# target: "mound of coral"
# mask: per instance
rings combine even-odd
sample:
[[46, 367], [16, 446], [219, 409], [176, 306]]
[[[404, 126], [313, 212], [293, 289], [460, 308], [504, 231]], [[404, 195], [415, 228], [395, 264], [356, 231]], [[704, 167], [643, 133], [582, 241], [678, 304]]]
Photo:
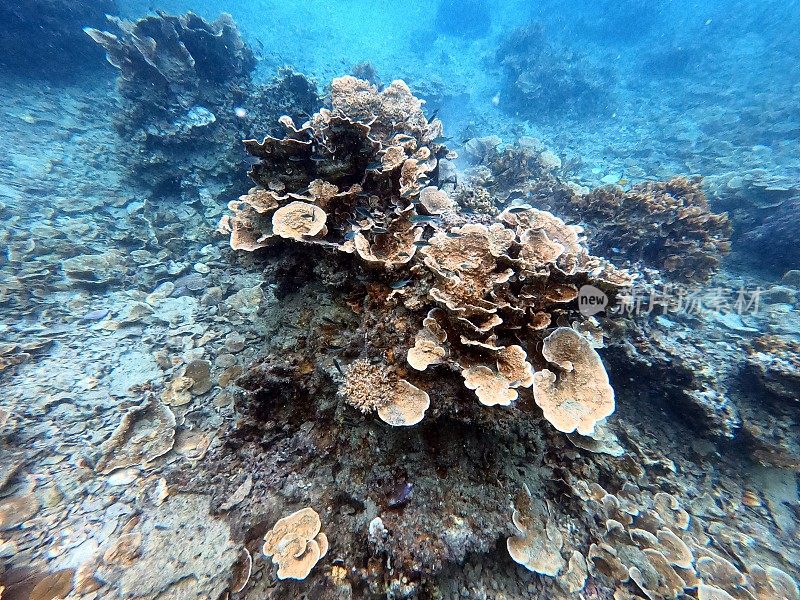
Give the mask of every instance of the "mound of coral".
[[608, 257], [637, 271], [656, 270], [660, 279], [685, 284], [706, 282], [718, 269], [722, 258], [730, 249], [731, 228], [727, 214], [713, 212], [701, 187], [702, 181], [677, 177], [668, 181], [641, 183], [626, 191], [617, 186], [608, 186], [589, 191], [573, 184], [565, 184], [553, 173], [562, 167], [560, 159], [533, 140], [523, 138], [515, 144], [499, 149], [499, 139], [484, 138], [472, 140], [467, 144], [470, 159], [475, 165], [471, 171], [473, 180], [480, 181], [490, 194], [490, 203], [497, 207], [526, 203], [545, 208], [562, 218], [584, 226], [588, 246], [594, 253]]
[[244, 41], [230, 15], [222, 14], [215, 22], [208, 22], [191, 12], [177, 17], [160, 12], [134, 22], [108, 17], [118, 33], [87, 28], [86, 33], [106, 50], [108, 61], [120, 71], [118, 85], [122, 109], [116, 117], [117, 130], [126, 141], [130, 174], [147, 189], [195, 200], [204, 195], [200, 188], [217, 185], [211, 196], [230, 190], [242, 180], [236, 177], [244, 168], [238, 142], [256, 131], [270, 130], [280, 114], [303, 114], [317, 104], [316, 86], [302, 76], [285, 69], [270, 83], [257, 87], [251, 79], [256, 62], [255, 54]]
[[578, 50], [550, 41], [543, 25], [535, 23], [513, 30], [501, 44], [496, 54], [495, 59], [503, 74], [503, 85], [500, 96], [500, 106], [509, 112], [533, 119], [546, 119], [548, 115], [567, 112], [580, 116], [595, 114], [608, 104], [615, 82], [615, 75], [610, 67], [596, 62]]
[[[588, 341], [569, 328], [581, 320], [574, 302], [582, 285], [591, 284], [612, 294], [631, 283], [632, 277], [588, 253], [579, 228], [569, 226], [552, 214], [529, 207], [508, 209], [495, 218], [469, 219], [459, 212], [453, 200], [436, 186], [440, 162], [450, 154], [440, 142], [441, 121], [428, 122], [406, 85], [398, 80], [381, 92], [366, 82], [347, 76], [332, 82], [332, 109], [323, 109], [300, 127], [285, 117], [286, 137], [244, 142], [249, 153], [261, 159], [251, 170], [251, 178], [260, 185], [230, 205], [234, 216], [223, 218], [222, 229], [230, 232], [232, 248], [252, 251], [286, 239], [357, 255], [367, 288], [362, 292], [370, 319], [364, 323], [363, 363], [355, 361], [345, 373], [345, 398], [365, 412], [376, 411], [384, 421], [398, 425], [417, 424], [428, 407], [428, 392], [443, 373], [456, 372], [484, 406], [507, 405], [518, 398], [518, 388], [532, 388], [537, 404], [545, 408], [545, 416], [562, 431], [592, 434], [595, 422], [613, 412], [613, 398], [602, 364]], [[379, 337], [372, 333], [383, 323], [385, 334]], [[432, 410], [438, 414], [450, 409], [440, 405]]]

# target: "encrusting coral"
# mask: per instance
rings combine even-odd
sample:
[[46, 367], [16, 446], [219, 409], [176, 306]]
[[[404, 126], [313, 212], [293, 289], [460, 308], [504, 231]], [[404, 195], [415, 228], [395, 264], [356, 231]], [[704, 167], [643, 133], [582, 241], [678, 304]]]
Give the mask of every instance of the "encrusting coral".
[[[533, 369], [547, 364], [548, 358], [537, 350], [552, 324], [582, 320], [574, 304], [580, 286], [589, 283], [611, 294], [630, 284], [633, 277], [587, 251], [581, 229], [532, 206], [513, 207], [484, 222], [469, 222], [437, 182], [440, 161], [452, 155], [441, 142], [442, 124], [436, 119], [428, 123], [420, 102], [400, 80], [380, 92], [367, 82], [344, 76], [332, 82], [331, 109], [323, 108], [300, 127], [284, 116], [285, 137], [244, 142], [248, 152], [259, 159], [249, 174], [259, 186], [229, 205], [234, 214], [223, 217], [219, 228], [231, 235], [232, 248], [251, 251], [287, 239], [357, 255], [386, 298], [379, 310], [388, 319], [402, 318], [417, 331], [412, 341], [400, 338], [381, 364], [354, 363], [345, 374], [343, 397], [363, 411], [377, 410], [383, 420], [402, 425], [419, 422], [428, 406], [429, 378], [409, 373], [403, 378], [394, 373], [410, 367], [421, 374], [435, 368], [461, 372], [466, 388], [474, 390], [480, 404], [508, 406], [534, 382]], [[574, 410], [580, 433], [591, 433], [589, 413], [599, 420], [613, 412], [613, 397], [600, 359], [592, 348], [586, 356], [559, 356], [584, 368], [579, 382], [566, 383], [578, 394], [601, 389], [612, 401], [575, 395], [561, 410]], [[413, 397], [389, 419], [380, 410], [399, 405], [390, 398]], [[597, 408], [580, 408], [583, 402]]]

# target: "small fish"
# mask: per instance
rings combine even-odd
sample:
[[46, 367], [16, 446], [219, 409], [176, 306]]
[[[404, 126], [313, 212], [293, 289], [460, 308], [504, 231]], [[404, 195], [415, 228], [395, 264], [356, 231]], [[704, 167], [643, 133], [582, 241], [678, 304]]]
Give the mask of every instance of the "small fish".
[[625, 178], [621, 178], [617, 183], [621, 186], [627, 185], [629, 182], [629, 180]]
[[345, 376], [345, 374], [340, 364], [336, 358], [333, 358], [333, 362], [335, 367], [339, 373], [343, 376]]
[[344, 240], [346, 241], [350, 241], [355, 239], [357, 232], [355, 231], [350, 231], [344, 235]]
[[384, 234], [389, 233], [387, 229], [383, 227], [372, 227], [371, 231], [376, 234]]
[[407, 199], [411, 196], [416, 195], [417, 191], [413, 189], [409, 189], [404, 191], [401, 193], [401, 198]]
[[439, 144], [443, 144], [453, 139], [452, 136], [439, 136], [433, 140], [433, 143]]
[[367, 165], [366, 170], [371, 171], [380, 171], [383, 167], [383, 165], [381, 161], [372, 161]]
[[415, 486], [409, 482], [404, 482], [397, 485], [394, 489], [388, 500], [388, 506], [391, 508], [397, 508], [407, 503]]
[[508, 208], [507, 209], [508, 212], [513, 213], [517, 213], [524, 212], [533, 208], [529, 205], [515, 205], [517, 206], [512, 206]]
[[434, 120], [438, 115], [440, 110], [441, 109], [437, 107], [431, 114], [428, 118], [429, 123], [430, 122]]
[[365, 208], [358, 205], [355, 209], [356, 213], [357, 213], [365, 217], [369, 218], [373, 215]]
[[87, 313], [80, 319], [83, 321], [98, 321], [104, 319], [108, 315], [110, 311], [106, 309], [99, 309]]
[[416, 224], [426, 223], [430, 224], [434, 224], [438, 223], [438, 219], [434, 217], [425, 215], [414, 215], [409, 218], [409, 222]]
[[397, 256], [403, 258], [410, 258], [411, 255], [409, 253], [405, 252], [401, 252], [397, 253]]
[[311, 159], [314, 162], [324, 162], [328, 160], [328, 157], [312, 156]]
[[430, 245], [428, 241], [424, 240], [418, 240], [420, 241], [415, 241], [413, 244], [416, 248], [420, 249]]
[[409, 279], [404, 279], [390, 284], [391, 289], [398, 290], [403, 288], [407, 286], [413, 280]]
[[456, 239], [464, 237], [463, 234], [458, 233], [454, 232], [447, 232], [445, 236], [452, 239]]

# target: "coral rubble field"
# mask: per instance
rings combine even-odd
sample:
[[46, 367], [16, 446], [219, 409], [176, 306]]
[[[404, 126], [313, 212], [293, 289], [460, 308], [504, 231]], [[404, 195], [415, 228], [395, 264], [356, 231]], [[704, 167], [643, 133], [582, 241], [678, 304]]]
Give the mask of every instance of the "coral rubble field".
[[[761, 17], [779, 29], [792, 15], [747, 10], [736, 24], [710, 11], [704, 38], [690, 19], [672, 15], [673, 37], [639, 52], [617, 27], [653, 36], [663, 25], [635, 0], [584, 8], [586, 20], [554, 21], [552, 2], [501, 14], [480, 0], [423, 7], [413, 2], [400, 30], [364, 35], [361, 53], [323, 30], [337, 24], [314, 20], [314, 0], [265, 48], [252, 6], [234, 5], [233, 17], [203, 3], [193, 12], [167, 1], [172, 14], [131, 5], [39, 0], [5, 9], [9, 33], [0, 42], [0, 145], [0, 600], [351, 598], [800, 600], [800, 271], [797, 70], [786, 65], [784, 86], [752, 72], [721, 91], [717, 84], [748, 49], [742, 44], [710, 66], [721, 37], [745, 38]], [[428, 53], [398, 41], [413, 21], [414, 40], [429, 40]], [[40, 47], [13, 54], [32, 35], [42, 36]], [[386, 38], [409, 57], [392, 63]], [[291, 48], [319, 39], [314, 56]], [[751, 39], [752, 46], [771, 56], [777, 48]], [[582, 48], [571, 35], [578, 29], [590, 41]], [[665, 92], [680, 85], [689, 101]], [[278, 4], [260, 7], [275, 18]]]

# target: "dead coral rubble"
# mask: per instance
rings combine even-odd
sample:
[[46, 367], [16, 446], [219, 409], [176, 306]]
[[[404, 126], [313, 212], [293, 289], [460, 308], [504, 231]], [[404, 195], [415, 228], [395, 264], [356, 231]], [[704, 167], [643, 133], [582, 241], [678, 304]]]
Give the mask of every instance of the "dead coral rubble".
[[[518, 390], [532, 387], [534, 366], [547, 365], [548, 357], [537, 350], [552, 324], [581, 320], [574, 304], [580, 286], [589, 282], [611, 294], [632, 282], [631, 276], [587, 252], [580, 227], [571, 226], [547, 212], [528, 207], [507, 210], [487, 224], [466, 222], [446, 193], [436, 186], [440, 162], [451, 154], [441, 143], [442, 123], [425, 119], [421, 103], [400, 80], [380, 92], [367, 82], [345, 76], [332, 82], [331, 109], [322, 109], [301, 126], [284, 116], [285, 137], [244, 142], [249, 153], [261, 160], [253, 166], [250, 176], [259, 186], [229, 205], [234, 214], [222, 218], [221, 229], [231, 234], [232, 248], [251, 251], [285, 239], [321, 246], [359, 256], [387, 297], [381, 311], [387, 320], [403, 319], [416, 332], [414, 340], [399, 339], [381, 366], [355, 363], [345, 375], [344, 396], [362, 411], [377, 410], [383, 420], [397, 424], [417, 423], [427, 407], [426, 385], [430, 387], [433, 367], [461, 373], [466, 387], [473, 390], [481, 404], [507, 406], [518, 398]], [[576, 354], [559, 357], [563, 364], [588, 365], [578, 382], [567, 383], [569, 369], [562, 365], [557, 387], [570, 386], [573, 394], [569, 402], [560, 401], [563, 412], [575, 411], [580, 433], [591, 433], [593, 423], [613, 412], [613, 397], [601, 362], [591, 347], [586, 358], [574, 343]], [[391, 374], [408, 366], [425, 373], [400, 378]], [[606, 398], [598, 401], [588, 396], [603, 387]], [[389, 396], [410, 398], [401, 409]], [[386, 406], [394, 407], [387, 419]]]

